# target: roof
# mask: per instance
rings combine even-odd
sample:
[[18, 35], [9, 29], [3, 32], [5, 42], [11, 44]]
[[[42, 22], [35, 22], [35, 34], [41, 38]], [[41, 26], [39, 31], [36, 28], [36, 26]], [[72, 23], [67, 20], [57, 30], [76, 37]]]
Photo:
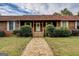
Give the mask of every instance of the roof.
[[21, 21], [25, 20], [30, 21], [44, 21], [49, 20], [47, 21], [54, 20], [66, 20], [70, 21], [79, 20], [79, 16], [59, 16], [47, 15], [25, 15], [27, 16], [23, 15], [25, 16], [0, 16], [0, 21], [20, 21], [21, 19]]

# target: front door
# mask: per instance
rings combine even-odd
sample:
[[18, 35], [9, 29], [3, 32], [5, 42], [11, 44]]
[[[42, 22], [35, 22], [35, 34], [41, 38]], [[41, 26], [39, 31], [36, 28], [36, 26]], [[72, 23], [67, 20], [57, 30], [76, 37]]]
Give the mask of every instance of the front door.
[[37, 22], [36, 25], [36, 32], [40, 32], [40, 22]]

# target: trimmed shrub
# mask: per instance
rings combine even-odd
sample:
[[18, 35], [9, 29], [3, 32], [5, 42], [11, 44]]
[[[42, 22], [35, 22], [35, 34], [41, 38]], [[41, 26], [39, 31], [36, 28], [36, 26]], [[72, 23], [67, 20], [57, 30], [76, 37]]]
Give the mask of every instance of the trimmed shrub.
[[45, 36], [47, 36], [52, 37], [53, 35], [53, 31], [54, 33], [55, 27], [51, 24], [50, 24], [46, 26], [45, 29]]
[[73, 29], [72, 32], [72, 36], [79, 36], [79, 30], [77, 29]]
[[19, 30], [15, 30], [14, 29], [13, 34], [15, 34], [19, 33]]
[[53, 37], [60, 37], [61, 36], [61, 32], [60, 29], [56, 29], [53, 33]]
[[0, 37], [4, 37], [5, 36], [5, 32], [4, 31], [0, 31]]
[[71, 31], [67, 29], [62, 28], [60, 29], [56, 29], [53, 34], [54, 37], [67, 37], [71, 36], [72, 32]]
[[27, 26], [22, 26], [20, 30], [16, 30], [12, 32], [18, 36], [23, 37], [27, 37], [32, 36], [32, 30], [30, 26], [26, 25]]

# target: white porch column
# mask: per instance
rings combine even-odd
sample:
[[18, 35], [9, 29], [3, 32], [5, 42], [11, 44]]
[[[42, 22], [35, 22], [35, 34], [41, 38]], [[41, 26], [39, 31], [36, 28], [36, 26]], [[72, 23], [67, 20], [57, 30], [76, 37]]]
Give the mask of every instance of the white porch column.
[[46, 21], [45, 26], [47, 26], [47, 22]]
[[66, 26], [69, 30], [69, 23], [70, 22], [66, 21]]
[[24, 25], [27, 25], [25, 21]]
[[32, 27], [32, 22], [30, 22], [30, 27]]
[[62, 20], [61, 22], [61, 28], [62, 26]]

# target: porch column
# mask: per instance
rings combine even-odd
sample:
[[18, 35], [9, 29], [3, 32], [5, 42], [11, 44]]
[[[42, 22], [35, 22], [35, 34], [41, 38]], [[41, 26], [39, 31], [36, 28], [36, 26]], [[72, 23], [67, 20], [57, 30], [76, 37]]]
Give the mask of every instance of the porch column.
[[26, 23], [25, 21], [24, 26], [28, 24]]
[[47, 24], [47, 22], [45, 22], [45, 27]]
[[42, 23], [42, 32], [44, 32], [43, 21]]
[[59, 29], [59, 25], [57, 20], [56, 24], [56, 28]]
[[30, 22], [30, 27], [32, 27], [32, 22]]
[[59, 25], [57, 20], [56, 25], [57, 28]]
[[19, 22], [19, 30], [20, 28], [20, 20]]
[[34, 22], [33, 20], [33, 25], [32, 32], [34, 32]]

